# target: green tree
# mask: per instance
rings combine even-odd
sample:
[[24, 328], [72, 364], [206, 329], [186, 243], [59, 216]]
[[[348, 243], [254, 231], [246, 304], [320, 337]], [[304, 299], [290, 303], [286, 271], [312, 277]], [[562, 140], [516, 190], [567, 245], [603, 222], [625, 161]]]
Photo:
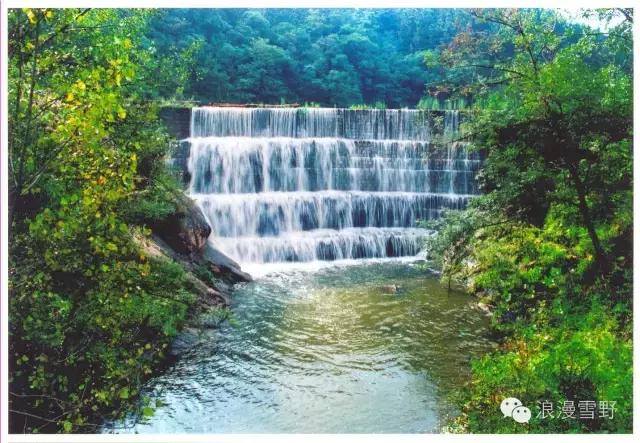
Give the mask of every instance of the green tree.
[[[590, 29], [567, 26], [554, 12], [531, 10], [492, 10], [475, 12], [477, 18], [498, 27], [488, 40], [466, 31], [451, 43], [459, 50], [442, 52], [442, 62], [474, 73], [477, 82], [470, 87], [485, 94], [467, 125], [468, 134], [486, 157], [478, 178], [484, 192], [463, 213], [451, 213], [438, 222], [439, 234], [429, 242], [431, 252], [442, 264], [445, 278], [463, 278], [485, 304], [492, 306], [492, 321], [503, 340], [501, 348], [473, 364], [473, 378], [461, 396], [462, 413], [453, 429], [470, 432], [630, 432], [632, 386], [631, 359], [632, 241], [632, 117], [629, 24], [624, 22], [606, 35]], [[529, 406], [545, 400], [556, 402], [586, 400], [616, 401], [622, 407], [616, 420], [574, 421], [549, 421], [534, 419], [526, 428], [505, 420], [496, 412], [502, 398], [515, 396]], [[616, 11], [600, 12], [601, 17], [614, 17]], [[633, 20], [628, 10], [623, 20]]]
[[[506, 82], [506, 86], [491, 94], [482, 113], [478, 115], [471, 130], [476, 140], [487, 152], [487, 162], [480, 179], [485, 191], [493, 193], [494, 205], [516, 219], [538, 225], [543, 224], [548, 208], [556, 202], [574, 206], [579, 215], [579, 221], [587, 230], [598, 266], [606, 268], [608, 259], [597, 230], [598, 221], [606, 222], [615, 214], [614, 201], [622, 202], [629, 198], [631, 146], [630, 142], [632, 122], [631, 79], [629, 72], [613, 62], [609, 53], [609, 63], [592, 63], [591, 58], [605, 56], [596, 37], [588, 34], [571, 44], [566, 43], [557, 27], [557, 18], [532, 11], [500, 11], [479, 13], [478, 18], [503, 26], [503, 32], [496, 34], [494, 41], [482, 45], [513, 46], [514, 56], [496, 63], [490, 68], [501, 83]], [[463, 66], [474, 65], [471, 50]], [[570, 43], [575, 40], [573, 33], [566, 33]], [[474, 39], [469, 39], [470, 45], [476, 49]], [[486, 65], [474, 64], [486, 70]]]
[[[276, 103], [282, 98], [296, 103], [317, 102], [327, 106], [349, 106], [355, 104], [371, 104], [381, 101], [392, 107], [414, 106], [423, 95], [425, 82], [441, 80], [445, 73], [441, 70], [425, 71], [421, 65], [421, 54], [426, 49], [436, 50], [456, 33], [456, 21], [471, 23], [470, 17], [459, 10], [404, 9], [400, 10], [314, 9], [272, 9], [180, 10], [162, 10], [152, 18], [147, 36], [149, 46], [155, 48], [166, 64], [173, 65], [190, 73], [188, 77], [167, 78], [167, 88], [161, 88], [161, 97], [179, 90], [185, 95], [206, 103], [217, 101]], [[195, 42], [199, 42], [193, 57], [175, 58], [184, 55]]]
[[180, 266], [146, 257], [133, 238], [146, 235], [144, 228], [127, 224], [121, 206], [154, 188], [153, 175], [140, 170], [152, 153], [167, 147], [167, 137], [155, 121], [155, 110], [136, 102], [146, 87], [136, 76], [149, 55], [136, 46], [148, 14], [144, 12], [114, 10], [42, 9], [9, 10], [9, 138], [11, 239], [9, 268], [10, 368], [10, 398], [11, 428], [15, 431], [95, 431], [106, 418], [120, 417], [135, 409], [141, 383], [163, 357], [168, 342], [183, 320], [192, 297]]

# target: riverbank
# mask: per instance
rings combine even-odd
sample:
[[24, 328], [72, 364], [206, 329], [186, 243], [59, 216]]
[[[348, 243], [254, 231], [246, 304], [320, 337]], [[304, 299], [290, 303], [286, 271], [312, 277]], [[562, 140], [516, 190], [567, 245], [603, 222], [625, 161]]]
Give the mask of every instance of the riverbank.
[[153, 236], [145, 237], [134, 237], [137, 243], [147, 256], [165, 260], [170, 260], [180, 265], [185, 270], [186, 278], [193, 290], [195, 297], [189, 308], [186, 322], [172, 342], [170, 353], [174, 357], [180, 356], [198, 343], [201, 330], [215, 328], [227, 315], [226, 310], [229, 306], [234, 285], [253, 280], [252, 276], [241, 269], [239, 264], [208, 242], [211, 232], [211, 228], [197, 205], [187, 196], [179, 196], [176, 200], [176, 210], [170, 215], [152, 225]]

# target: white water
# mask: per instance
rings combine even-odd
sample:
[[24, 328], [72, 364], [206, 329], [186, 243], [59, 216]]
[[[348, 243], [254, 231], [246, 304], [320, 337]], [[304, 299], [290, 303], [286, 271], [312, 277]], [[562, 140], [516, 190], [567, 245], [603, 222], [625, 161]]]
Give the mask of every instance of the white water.
[[465, 143], [457, 142], [459, 117], [456, 111], [446, 113], [441, 134], [434, 134], [428, 112], [411, 110], [378, 110], [356, 111], [340, 109], [260, 109], [203, 107], [192, 109], [189, 162], [190, 194], [200, 206], [214, 230], [210, 242], [242, 264], [368, 259], [417, 256], [429, 231], [417, 227], [420, 221], [438, 217], [444, 208], [462, 209], [476, 192], [474, 176], [480, 161], [477, 156], [469, 156]]

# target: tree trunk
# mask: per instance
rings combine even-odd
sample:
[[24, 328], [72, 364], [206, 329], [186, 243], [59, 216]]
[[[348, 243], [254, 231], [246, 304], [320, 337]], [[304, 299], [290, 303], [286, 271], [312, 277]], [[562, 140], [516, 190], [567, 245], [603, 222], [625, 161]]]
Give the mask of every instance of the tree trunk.
[[578, 196], [579, 210], [583, 220], [584, 225], [587, 230], [593, 246], [598, 270], [604, 273], [607, 269], [607, 262], [606, 255], [598, 237], [595, 228], [586, 199], [586, 194], [583, 183], [575, 166], [570, 166], [569, 170]]

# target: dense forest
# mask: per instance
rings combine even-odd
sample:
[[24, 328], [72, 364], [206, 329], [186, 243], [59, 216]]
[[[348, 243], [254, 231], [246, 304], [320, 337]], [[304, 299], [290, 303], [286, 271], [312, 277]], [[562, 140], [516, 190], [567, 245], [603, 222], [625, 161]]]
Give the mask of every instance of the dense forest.
[[[553, 10], [165, 10], [27, 9], [9, 11], [9, 225], [10, 410], [12, 432], [96, 432], [105, 420], [154, 414], [154, 405], [139, 395], [142, 384], [166, 362], [168, 345], [185, 322], [199, 292], [179, 262], [152, 256], [141, 246], [160, 222], [178, 212], [183, 192], [163, 161], [172, 141], [158, 118], [159, 106], [179, 101], [388, 107], [465, 105], [464, 132], [486, 159], [478, 176], [483, 194], [464, 211], [449, 211], [433, 225], [439, 232], [426, 245], [444, 280], [464, 286], [490, 308], [499, 349], [472, 363], [472, 378], [457, 396], [462, 413], [446, 429], [455, 432], [630, 432], [632, 427], [632, 66], [631, 9], [586, 11], [585, 17], [609, 25], [605, 31], [571, 23]], [[616, 416], [591, 420], [533, 420], [525, 427], [494, 412], [503, 397], [517, 397], [527, 404], [595, 399], [616, 402]]]
[[380, 103], [389, 107], [415, 106], [423, 96], [426, 84], [432, 84], [434, 89], [442, 86], [442, 73], [436, 69], [426, 69], [423, 61], [426, 50], [435, 50], [452, 38], [460, 27], [466, 28], [473, 23], [471, 17], [462, 11], [442, 9], [432, 10], [354, 10], [347, 13], [343, 10], [203, 10], [187, 9], [157, 15], [150, 21], [149, 44], [163, 61], [155, 75], [162, 81], [149, 93], [155, 97], [173, 97], [194, 99], [201, 102], [262, 103], [317, 103], [324, 106], [348, 107], [352, 105]]

